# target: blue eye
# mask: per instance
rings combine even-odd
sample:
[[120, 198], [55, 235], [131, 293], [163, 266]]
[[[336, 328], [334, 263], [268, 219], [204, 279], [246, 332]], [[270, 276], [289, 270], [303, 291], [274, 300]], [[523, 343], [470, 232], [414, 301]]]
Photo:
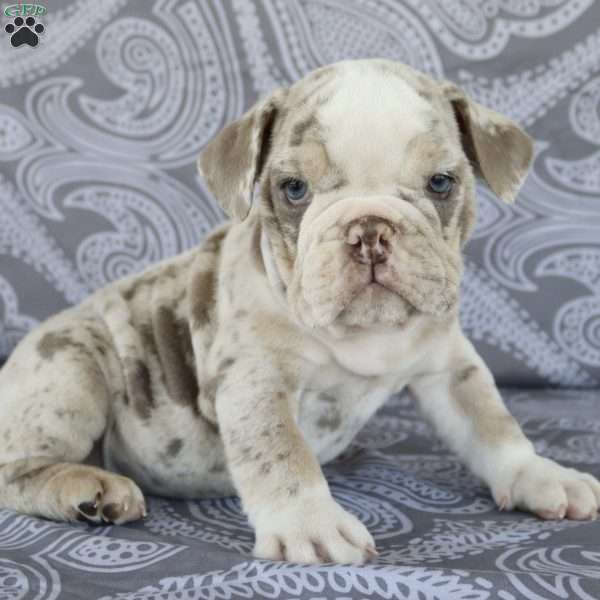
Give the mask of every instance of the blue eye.
[[446, 198], [453, 189], [455, 181], [453, 177], [444, 173], [436, 173], [430, 177], [427, 187], [428, 190], [434, 194]]
[[288, 201], [292, 204], [299, 204], [306, 200], [308, 189], [307, 183], [299, 179], [288, 179], [283, 183], [282, 188]]

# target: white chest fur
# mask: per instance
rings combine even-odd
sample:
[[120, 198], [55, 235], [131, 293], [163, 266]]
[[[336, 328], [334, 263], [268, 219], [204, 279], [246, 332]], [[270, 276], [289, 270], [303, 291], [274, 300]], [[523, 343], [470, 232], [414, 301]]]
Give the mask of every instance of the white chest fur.
[[435, 369], [437, 360], [447, 345], [446, 328], [426, 317], [416, 319], [400, 330], [384, 330], [353, 334], [335, 338], [320, 339], [315, 345], [321, 347], [318, 353], [314, 347], [310, 353], [320, 363], [297, 392], [297, 420], [306, 440], [321, 462], [331, 460], [346, 448], [356, 434], [390, 395], [400, 390], [417, 374], [428, 369]]
[[440, 356], [440, 345], [446, 346], [448, 327], [428, 316], [418, 316], [411, 319], [404, 327], [397, 329], [382, 328], [322, 340], [332, 354], [337, 363], [352, 373], [366, 377], [395, 375], [407, 379], [421, 371], [425, 359], [430, 368], [436, 361], [436, 356]]
[[331, 460], [344, 450], [377, 409], [382, 405], [391, 394], [404, 386], [405, 382], [399, 380], [397, 376], [366, 377], [352, 374], [337, 365], [331, 365], [326, 368], [322, 368], [298, 391], [296, 411], [298, 424], [307, 442], [321, 463]]

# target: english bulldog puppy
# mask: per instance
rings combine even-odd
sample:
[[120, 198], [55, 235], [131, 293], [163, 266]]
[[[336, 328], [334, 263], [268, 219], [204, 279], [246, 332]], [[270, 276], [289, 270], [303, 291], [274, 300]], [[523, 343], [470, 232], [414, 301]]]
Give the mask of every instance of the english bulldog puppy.
[[[537, 455], [502, 401], [489, 370], [460, 329], [458, 310], [462, 266], [461, 251], [475, 220], [475, 176], [482, 178], [499, 198], [512, 203], [532, 159], [532, 141], [514, 122], [471, 100], [452, 83], [435, 81], [399, 63], [385, 60], [345, 61], [318, 69], [290, 87], [278, 89], [217, 135], [200, 154], [199, 167], [208, 185], [232, 219], [209, 236], [201, 246], [101, 289], [80, 305], [54, 316], [23, 339], [0, 373], [0, 507], [58, 520], [124, 523], [146, 515], [143, 493], [185, 498], [238, 494], [256, 534], [255, 556], [304, 563], [326, 561], [361, 563], [377, 552], [368, 529], [333, 499], [320, 467], [340, 454], [387, 397], [408, 386], [444, 441], [489, 488], [500, 509], [524, 509], [547, 519], [594, 519], [600, 503], [600, 484], [595, 478]], [[89, 459], [96, 444], [101, 443], [101, 461]]]

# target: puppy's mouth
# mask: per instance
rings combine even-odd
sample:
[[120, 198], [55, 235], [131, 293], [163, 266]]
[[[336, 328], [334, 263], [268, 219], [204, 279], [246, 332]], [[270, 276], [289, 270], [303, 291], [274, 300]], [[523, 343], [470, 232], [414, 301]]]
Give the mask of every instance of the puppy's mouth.
[[[365, 271], [364, 280], [365, 278], [364, 288], [383, 289], [399, 296], [402, 298], [402, 295], [398, 293], [398, 291], [385, 282], [385, 278], [383, 274], [385, 267], [384, 265], [372, 264], [370, 265], [365, 265]], [[357, 292], [361, 292], [360, 288]]]
[[371, 264], [369, 265], [354, 265], [356, 276], [354, 283], [349, 285], [348, 289], [350, 296], [348, 304], [350, 304], [360, 297], [367, 290], [372, 298], [385, 297], [388, 302], [397, 301], [411, 303], [406, 293], [406, 289], [400, 276], [394, 272], [394, 268], [386, 264]]

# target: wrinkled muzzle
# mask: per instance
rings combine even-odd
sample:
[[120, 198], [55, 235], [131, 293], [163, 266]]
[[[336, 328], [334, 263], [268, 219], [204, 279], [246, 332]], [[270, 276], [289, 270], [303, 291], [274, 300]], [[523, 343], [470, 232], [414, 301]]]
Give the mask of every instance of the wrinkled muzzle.
[[335, 202], [318, 215], [307, 219], [301, 228], [298, 243], [298, 253], [292, 281], [288, 291], [288, 299], [296, 317], [308, 327], [326, 327], [333, 324], [364, 327], [376, 324], [401, 325], [414, 313], [423, 313], [442, 318], [456, 308], [462, 267], [459, 249], [451, 248], [418, 209], [406, 202], [393, 197], [381, 196], [374, 198], [349, 198]]

